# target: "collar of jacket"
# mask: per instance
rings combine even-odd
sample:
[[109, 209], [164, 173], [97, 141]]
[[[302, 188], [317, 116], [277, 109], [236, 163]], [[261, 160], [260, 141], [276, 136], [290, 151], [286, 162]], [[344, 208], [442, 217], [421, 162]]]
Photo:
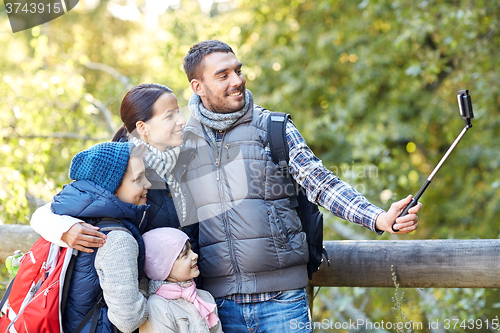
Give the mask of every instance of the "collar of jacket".
[[[195, 119], [192, 115], [185, 126], [185, 132], [190, 132], [198, 136], [203, 137], [204, 137], [202, 126], [199, 120]], [[237, 120], [233, 126], [229, 129], [226, 131], [230, 131], [237, 126], [243, 123], [252, 121], [253, 116], [253, 112], [256, 106], [255, 104], [254, 107], [248, 110], [241, 118]]]
[[180, 182], [182, 176], [191, 162], [195, 156], [196, 154], [196, 150], [195, 148], [191, 148], [184, 146], [182, 146], [178, 157], [177, 162], [173, 169], [171, 171], [175, 178], [176, 179]]

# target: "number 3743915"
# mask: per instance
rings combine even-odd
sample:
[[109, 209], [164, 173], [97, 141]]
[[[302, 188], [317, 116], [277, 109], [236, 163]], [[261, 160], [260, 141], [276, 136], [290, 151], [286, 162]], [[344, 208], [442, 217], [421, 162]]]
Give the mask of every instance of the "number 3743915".
[[26, 14], [33, 14], [38, 13], [38, 14], [46, 12], [47, 13], [59, 13], [63, 11], [62, 7], [61, 2], [54, 1], [54, 3], [49, 2], [44, 4], [39, 2], [9, 2], [5, 1], [6, 12], [9, 14], [13, 13]]
[[497, 330], [500, 328], [499, 324], [499, 320], [500, 319], [496, 318], [492, 320], [486, 319], [462, 319], [464, 320], [456, 319], [447, 319], [443, 320], [444, 328], [447, 329], [455, 329], [459, 328], [466, 329], [481, 329], [483, 328]]

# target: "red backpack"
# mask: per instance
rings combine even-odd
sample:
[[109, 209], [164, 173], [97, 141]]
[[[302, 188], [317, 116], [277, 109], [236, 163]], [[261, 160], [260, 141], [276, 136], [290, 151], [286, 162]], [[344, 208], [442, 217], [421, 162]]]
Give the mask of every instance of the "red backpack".
[[0, 333], [11, 332], [21, 333], [26, 332], [44, 332], [51, 333], [62, 332], [61, 303], [65, 276], [72, 257], [73, 250], [69, 248], [63, 248], [40, 238], [22, 258], [17, 275], [9, 287], [4, 298], [1, 310], [0, 327]]
[[[9, 286], [0, 302], [0, 333], [63, 333], [62, 322], [62, 311], [65, 307], [65, 303], [68, 292], [71, 276], [78, 251], [71, 248], [60, 247], [41, 237], [21, 259], [17, 274]], [[102, 291], [97, 297], [97, 301], [83, 319], [73, 333], [79, 333], [89, 321], [91, 322], [89, 332], [94, 333], [97, 327], [100, 309], [105, 305]], [[99, 226], [101, 231], [118, 229], [131, 233], [119, 220], [109, 218], [93, 219], [88, 222]]]

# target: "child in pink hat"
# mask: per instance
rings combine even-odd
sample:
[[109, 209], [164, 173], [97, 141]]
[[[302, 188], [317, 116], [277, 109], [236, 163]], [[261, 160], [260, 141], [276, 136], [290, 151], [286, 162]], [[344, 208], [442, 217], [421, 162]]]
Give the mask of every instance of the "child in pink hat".
[[159, 333], [163, 332], [194, 333], [203, 332], [222, 333], [221, 327], [214, 299], [209, 292], [197, 289], [193, 279], [200, 274], [197, 263], [198, 255], [192, 251], [188, 236], [183, 232], [175, 228], [157, 228], [143, 234], [146, 252], [146, 257], [144, 271], [149, 279], [148, 319], [139, 329], [140, 333]]

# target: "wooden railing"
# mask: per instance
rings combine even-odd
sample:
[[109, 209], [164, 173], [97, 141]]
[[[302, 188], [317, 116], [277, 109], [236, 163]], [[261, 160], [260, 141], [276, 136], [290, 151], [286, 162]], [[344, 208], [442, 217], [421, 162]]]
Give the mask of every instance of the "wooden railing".
[[[309, 287], [310, 293], [314, 286], [379, 287], [394, 287], [391, 272], [391, 265], [396, 275], [401, 288], [500, 288], [500, 239], [482, 239], [454, 240], [413, 240], [391, 241], [376, 240], [372, 241], [324, 241], [325, 246], [329, 254], [330, 262], [329, 268], [324, 261], [319, 271], [315, 273]], [[0, 263], [17, 249], [25, 252], [39, 237], [29, 226], [19, 225], [0, 225]]]
[[324, 262], [318, 272], [313, 275], [312, 285], [317, 286], [378, 287], [394, 287], [391, 272], [392, 265], [398, 278], [398, 282], [402, 288], [500, 288], [500, 239], [456, 239], [454, 240], [411, 240], [389, 241], [378, 240], [370, 241], [326, 241], [325, 245], [330, 257], [330, 268]]
[[15, 250], [20, 250], [25, 254], [29, 249], [36, 241], [40, 237], [31, 227], [26, 225], [22, 225], [0, 224], [0, 263], [3, 264], [7, 256], [13, 255]]

